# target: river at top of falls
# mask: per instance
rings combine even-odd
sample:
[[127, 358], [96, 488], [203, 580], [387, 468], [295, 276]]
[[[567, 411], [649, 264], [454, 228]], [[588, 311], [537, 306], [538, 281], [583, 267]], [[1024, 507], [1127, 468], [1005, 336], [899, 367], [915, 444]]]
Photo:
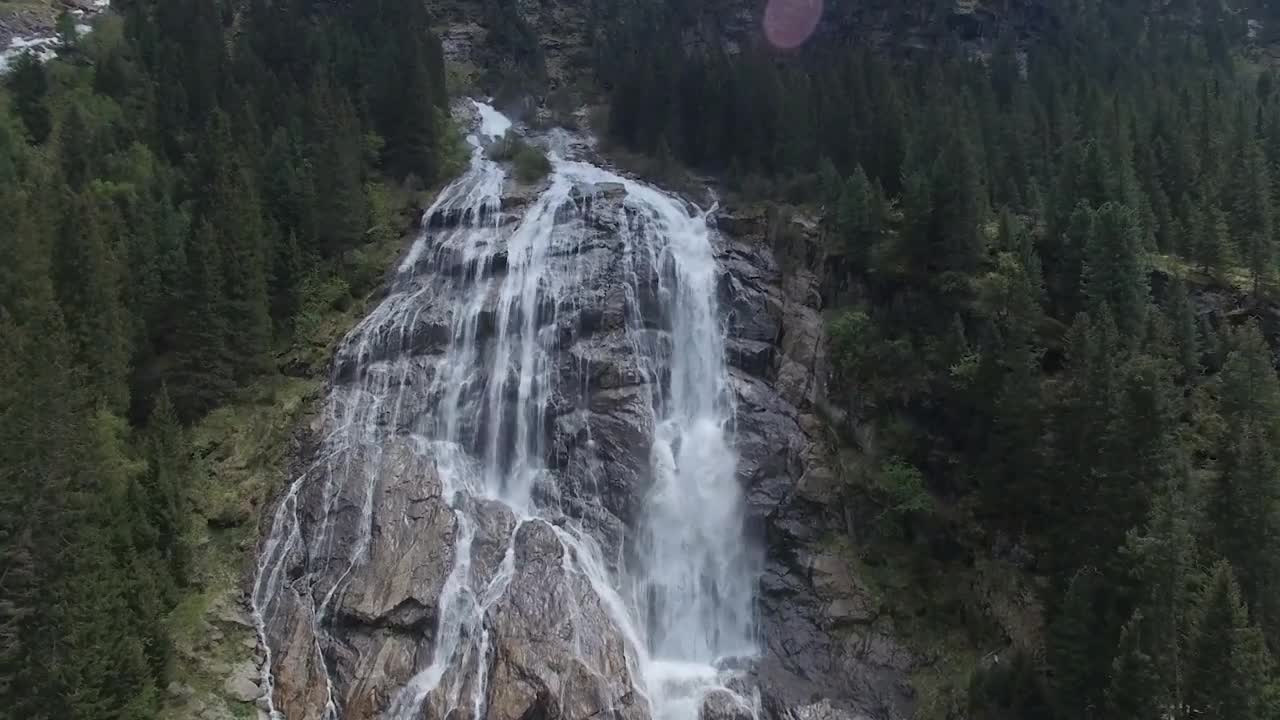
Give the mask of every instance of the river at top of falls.
[[[43, 35], [45, 36], [12, 37], [7, 48], [0, 48], [0, 75], [6, 74], [24, 54], [30, 54], [41, 62], [45, 62], [57, 56], [57, 52], [62, 41], [55, 35]], [[110, 0], [94, 0], [88, 9], [81, 7], [73, 7], [68, 10], [76, 20], [75, 26], [76, 34], [82, 36], [90, 33], [93, 27], [85, 22], [110, 7]]]
[[[753, 602], [758, 560], [743, 531], [743, 505], [732, 441], [733, 403], [716, 292], [718, 272], [706, 213], [666, 193], [588, 163], [553, 155], [548, 187], [515, 218], [504, 217], [502, 194], [508, 181], [502, 166], [487, 158], [483, 148], [512, 130], [512, 122], [486, 104], [474, 103], [479, 118], [469, 170], [442, 191], [424, 216], [424, 231], [398, 266], [387, 297], [344, 339], [335, 363], [357, 379], [333, 385], [328, 402], [330, 434], [323, 439], [316, 464], [340, 465], [323, 482], [364, 482], [357, 538], [338, 552], [330, 521], [304, 533], [299, 510], [299, 493], [319, 476], [309, 471], [296, 478], [280, 503], [261, 551], [251, 600], [267, 655], [267, 690], [271, 698], [269, 622], [286, 582], [285, 556], [302, 548], [308, 557], [339, 558], [335, 582], [313, 594], [312, 624], [322, 638], [344, 584], [365, 563], [376, 514], [374, 469], [393, 434], [407, 435], [434, 464], [456, 521], [453, 564], [440, 592], [432, 654], [382, 712], [390, 720], [415, 720], [429, 701], [485, 717], [485, 654], [491, 652], [484, 614], [503, 596], [515, 570], [515, 531], [499, 568], [481, 581], [472, 569], [476, 500], [498, 501], [510, 508], [518, 524], [547, 522], [627, 644], [627, 657], [655, 719], [697, 720], [705, 694], [727, 682], [720, 660], [756, 654]], [[617, 232], [626, 306], [625, 335], [638, 372], [653, 389], [646, 400], [652, 422], [648, 476], [641, 509], [626, 532], [632, 551], [625, 562], [610, 563], [589, 530], [564, 520], [547, 485], [557, 482], [546, 445], [548, 409], [562, 379], [557, 372], [558, 318], [589, 270], [575, 261], [587, 234], [567, 219], [603, 186], [620, 193]], [[378, 351], [405, 346], [426, 301], [444, 298], [450, 311], [446, 349], [425, 367], [403, 351]], [[326, 717], [344, 716], [330, 682]], [[754, 716], [754, 700], [732, 691], [733, 700]], [[477, 668], [468, 683], [454, 669], [463, 664]], [[337, 498], [337, 487], [325, 487], [326, 498]], [[643, 293], [654, 298], [647, 307], [636, 298]], [[666, 337], [656, 343], [654, 327]]]

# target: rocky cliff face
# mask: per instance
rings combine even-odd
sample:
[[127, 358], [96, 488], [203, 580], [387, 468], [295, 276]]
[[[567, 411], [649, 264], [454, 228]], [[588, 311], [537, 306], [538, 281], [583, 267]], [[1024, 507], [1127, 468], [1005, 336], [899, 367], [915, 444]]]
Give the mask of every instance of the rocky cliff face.
[[[269, 657], [271, 707], [290, 720], [388, 718], [821, 718], [898, 717], [908, 705], [901, 680], [913, 661], [879, 622], [875, 605], [827, 539], [845, 530], [840, 493], [815, 412], [824, 391], [825, 351], [818, 272], [822, 259], [815, 228], [800, 220], [779, 234], [762, 214], [728, 213], [706, 218], [620, 178], [603, 182], [591, 167], [559, 166], [548, 187], [521, 188], [478, 154], [471, 171], [430, 211], [425, 237], [404, 261], [385, 302], [348, 339], [336, 360], [329, 412], [316, 428], [312, 460], [282, 499], [262, 551], [253, 600]], [[757, 652], [681, 664], [649, 656], [666, 609], [636, 572], [648, 547], [638, 539], [657, 482], [654, 456], [670, 388], [690, 345], [722, 349], [727, 439], [736, 455], [735, 490], [723, 497], [746, 520], [742, 538], [722, 544], [749, 548], [750, 587], [732, 594], [755, 594]], [[695, 283], [671, 259], [677, 233], [705, 233], [714, 265], [709, 300], [725, 338], [681, 336], [681, 289]], [[701, 612], [732, 619], [735, 599], [710, 586], [700, 593]], [[543, 222], [548, 254], [530, 266], [524, 234], [532, 222]], [[702, 569], [702, 579], [726, 589], [726, 576]], [[529, 299], [516, 296], [536, 271]], [[730, 553], [719, 564], [747, 562]], [[674, 457], [688, 457], [678, 439]]]
[[756, 668], [767, 715], [780, 718], [895, 717], [909, 715], [910, 689], [904, 678], [916, 661], [896, 640], [873, 595], [859, 581], [849, 559], [831, 541], [848, 533], [843, 492], [829, 452], [825, 424], [817, 413], [824, 400], [827, 356], [823, 319], [822, 270], [825, 258], [817, 227], [803, 218], [779, 221], [758, 210], [729, 213], [719, 219], [724, 244], [720, 257], [725, 271], [720, 291], [730, 320], [728, 344], [739, 400], [737, 443], [741, 454], [740, 477], [748, 492], [749, 512], [764, 540], [767, 561], [760, 583], [760, 622], [767, 649]]

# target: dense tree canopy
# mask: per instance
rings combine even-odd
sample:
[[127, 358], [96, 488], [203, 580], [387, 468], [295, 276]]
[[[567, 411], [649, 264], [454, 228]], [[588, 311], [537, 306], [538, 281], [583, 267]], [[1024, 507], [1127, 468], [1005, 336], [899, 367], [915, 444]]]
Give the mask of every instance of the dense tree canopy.
[[[991, 670], [974, 684], [971, 711], [982, 717], [1143, 718], [1187, 717], [1260, 718], [1275, 716], [1271, 654], [1279, 648], [1277, 540], [1280, 534], [1275, 353], [1276, 202], [1280, 192], [1280, 100], [1273, 91], [1273, 69], [1245, 48], [1276, 37], [1277, 3], [1046, 1], [1051, 22], [1030, 29], [1011, 23], [968, 45], [935, 30], [952, 16], [952, 3], [907, 3], [886, 15], [904, 35], [879, 39], [821, 29], [803, 48], [782, 52], [756, 40], [719, 44], [697, 30], [723, 17], [716, 2], [599, 0], [595, 71], [609, 96], [608, 134], [617, 143], [647, 153], [671, 152], [686, 165], [721, 174], [741, 195], [820, 211], [827, 241], [834, 391], [864, 428], [844, 440], [875, 439], [861, 448], [879, 473], [851, 472], [850, 505], [884, 503], [886, 467], [917, 469], [936, 500], [904, 518], [907, 530], [940, 557], [992, 556], [1010, 538], [1035, 558], [1025, 568], [1044, 583], [1043, 667]], [[834, 25], [875, 4], [854, 2], [826, 10]], [[1256, 39], [1247, 38], [1250, 18], [1263, 23]], [[922, 46], [904, 39], [911, 33], [936, 40]], [[1226, 298], [1232, 311], [1212, 310], [1214, 298]]]
[[291, 342], [306, 294], [330, 278], [352, 278], [381, 202], [375, 181], [385, 174], [423, 184], [445, 177], [454, 139], [444, 113], [447, 101], [440, 47], [429, 31], [425, 7], [414, 0], [338, 3], [256, 0], [235, 8], [214, 0], [120, 0], [90, 36], [65, 35], [60, 59], [46, 64], [21, 58], [0, 91], [0, 218], [0, 489], [0, 718], [152, 719], [172, 663], [162, 618], [189, 577], [188, 448], [183, 425], [231, 398], [239, 388], [275, 368], [275, 354]]

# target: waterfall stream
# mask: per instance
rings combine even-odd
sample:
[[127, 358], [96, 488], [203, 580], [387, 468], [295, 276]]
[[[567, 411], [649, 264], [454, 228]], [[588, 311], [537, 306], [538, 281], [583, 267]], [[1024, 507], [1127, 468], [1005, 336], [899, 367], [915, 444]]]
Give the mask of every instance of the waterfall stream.
[[[294, 480], [280, 502], [260, 553], [251, 602], [267, 654], [268, 695], [285, 598], [304, 597], [306, 618], [325, 689], [325, 718], [347, 717], [334, 680], [329, 638], [345, 593], [370, 565], [380, 527], [397, 521], [378, 505], [389, 443], [400, 437], [436, 472], [452, 517], [452, 556], [436, 600], [430, 647], [380, 713], [388, 720], [487, 716], [491, 686], [492, 618], [520, 568], [521, 542], [536, 530], [553, 532], [562, 550], [564, 576], [582, 584], [625, 644], [626, 666], [654, 719], [697, 720], [707, 692], [721, 689], [750, 716], [758, 715], [749, 692], [733, 682], [725, 660], [756, 654], [753, 602], [758, 556], [743, 534], [743, 507], [732, 437], [734, 413], [717, 292], [718, 272], [706, 213], [675, 197], [585, 162], [553, 154], [549, 185], [523, 208], [503, 209], [506, 174], [482, 149], [511, 129], [511, 122], [487, 105], [476, 103], [480, 126], [468, 139], [474, 149], [468, 171], [442, 191], [424, 217], [424, 231], [396, 270], [386, 297], [345, 339], [338, 350], [322, 440], [313, 465]], [[593, 521], [614, 466], [598, 452], [589, 405], [597, 355], [565, 347], [580, 325], [600, 316], [604, 297], [620, 296], [618, 321], [627, 387], [642, 388], [639, 435], [648, 462], [620, 543]], [[513, 519], [494, 563], [480, 557], [494, 506]], [[573, 440], [587, 459], [569, 484], [563, 461], [569, 418], [582, 418]], [[587, 633], [570, 638], [585, 668], [604, 673]], [[582, 259], [603, 242], [612, 259], [603, 265]], [[586, 222], [594, 213], [612, 230], [605, 239]], [[294, 565], [301, 564], [308, 585], [302, 592]], [[431, 342], [440, 346], [434, 355], [420, 350]]]

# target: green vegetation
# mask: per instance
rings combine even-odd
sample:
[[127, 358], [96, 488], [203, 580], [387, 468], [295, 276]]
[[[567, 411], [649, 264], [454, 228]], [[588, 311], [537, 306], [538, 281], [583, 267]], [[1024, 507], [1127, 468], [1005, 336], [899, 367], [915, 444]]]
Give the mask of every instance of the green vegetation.
[[44, 65], [22, 60], [0, 89], [0, 333], [0, 574], [0, 711], [3, 717], [142, 720], [160, 716], [161, 689], [172, 681], [207, 690], [219, 684], [227, 662], [249, 653], [238, 640], [207, 646], [206, 610], [225, 610], [230, 589], [238, 586], [261, 509], [283, 478], [291, 434], [310, 409], [333, 343], [351, 323], [387, 267], [423, 188], [447, 179], [463, 156], [456, 131], [447, 123], [444, 67], [421, 2], [377, 0], [338, 13], [307, 3], [246, 2], [234, 18], [215, 0], [119, 3], [120, 17], [103, 17], [89, 37], [65, 38], [60, 59]]
[[[1277, 252], [1274, 213], [1280, 198], [1280, 107], [1271, 72], [1240, 60], [1250, 16], [1278, 27], [1275, 3], [1063, 1], [1042, 2], [1051, 19], [1042, 35], [1003, 34], [981, 61], [945, 41], [904, 58], [871, 49], [839, 33], [819, 33], [802, 49], [782, 54], [757, 45], [729, 55], [689, 41], [685, 28], [716, 22], [714, 3], [603, 1], [595, 3], [597, 76], [608, 93], [608, 135], [623, 147], [723, 176], [738, 194], [821, 209], [828, 250], [832, 401], [858, 426], [833, 428], [845, 467], [847, 513], [858, 519], [848, 550], [891, 601], [896, 628], [938, 661], [920, 671], [922, 716], [1001, 718], [1266, 718], [1277, 713], [1280, 563], [1280, 389], [1274, 353]], [[900, 22], [941, 29], [951, 4], [938, 2]], [[833, 27], [865, 4], [827, 9]], [[1215, 294], [1227, 296], [1232, 312], [1208, 312]]]
[[505, 137], [489, 147], [488, 156], [495, 161], [512, 163], [518, 179], [526, 184], [536, 182], [547, 176], [552, 170], [551, 164], [545, 152], [530, 145], [520, 137], [509, 132]]

